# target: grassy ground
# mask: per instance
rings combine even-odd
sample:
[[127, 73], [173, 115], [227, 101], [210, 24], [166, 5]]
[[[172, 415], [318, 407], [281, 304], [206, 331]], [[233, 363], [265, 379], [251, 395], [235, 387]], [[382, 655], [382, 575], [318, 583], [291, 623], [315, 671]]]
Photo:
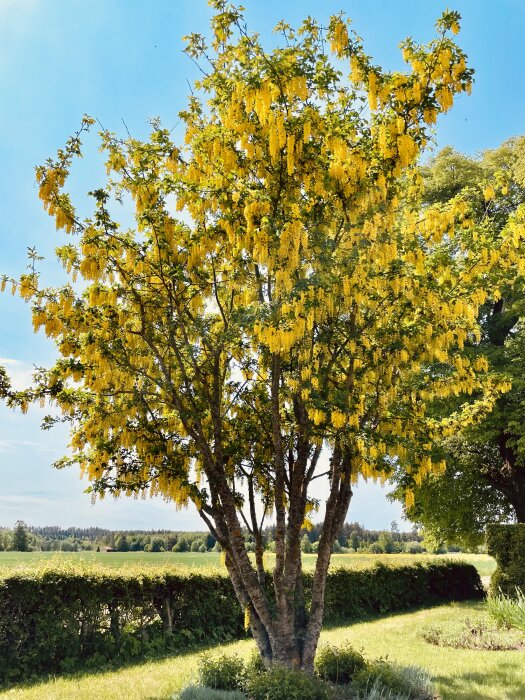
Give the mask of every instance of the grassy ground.
[[[178, 568], [197, 568], [204, 567], [221, 568], [220, 554], [212, 552], [206, 553], [156, 553], [138, 552], [116, 553], [100, 552], [0, 552], [0, 569], [21, 566], [32, 566], [54, 558], [62, 560], [94, 562], [109, 567], [116, 568], [129, 564], [139, 563], [147, 566], [172, 565]], [[332, 558], [332, 567], [356, 567], [369, 566], [378, 561], [401, 564], [432, 560], [436, 555], [410, 555], [334, 554]], [[465, 561], [474, 564], [482, 577], [490, 576], [495, 569], [495, 561], [487, 555], [471, 554], [449, 554], [446, 558]], [[306, 568], [312, 568], [315, 564], [316, 554], [304, 554], [303, 559]], [[273, 566], [273, 554], [268, 553], [266, 556], [269, 567]]]
[[[480, 610], [480, 604], [466, 603], [438, 607], [410, 613], [391, 616], [374, 621], [326, 630], [322, 636], [322, 640], [337, 644], [349, 640], [357, 649], [362, 647], [367, 658], [387, 657], [404, 665], [417, 665], [427, 670], [434, 678], [438, 692], [444, 700], [524, 700], [525, 668], [522, 651], [476, 651], [432, 646], [423, 641], [419, 635], [421, 628], [428, 625], [438, 625], [449, 620], [474, 614]], [[167, 659], [127, 667], [115, 672], [104, 672], [69, 678], [58, 678], [31, 686], [14, 688], [0, 694], [0, 699], [33, 700], [90, 700], [97, 698], [108, 700], [167, 700], [172, 694], [190, 681], [196, 669], [199, 654], [188, 654]], [[253, 641], [242, 641], [222, 646], [220, 650], [247, 655], [253, 648]]]

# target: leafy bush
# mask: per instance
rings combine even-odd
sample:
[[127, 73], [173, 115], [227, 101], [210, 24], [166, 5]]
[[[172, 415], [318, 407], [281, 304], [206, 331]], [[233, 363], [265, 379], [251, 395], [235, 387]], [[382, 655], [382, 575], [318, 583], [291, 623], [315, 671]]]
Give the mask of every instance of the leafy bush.
[[331, 687], [317, 676], [308, 675], [303, 672], [289, 669], [279, 665], [275, 665], [264, 673], [257, 674], [248, 678], [246, 690], [251, 700], [332, 700], [334, 694]]
[[240, 692], [236, 691], [228, 691], [218, 690], [201, 686], [189, 686], [174, 697], [173, 700], [247, 700], [247, 696]]
[[315, 661], [315, 671], [321, 678], [336, 684], [349, 684], [357, 673], [365, 668], [367, 664], [362, 654], [355, 650], [348, 643], [340, 647], [336, 647], [331, 645], [324, 645], [318, 649]]
[[487, 527], [487, 552], [496, 559], [498, 567], [491, 578], [490, 591], [493, 596], [497, 596], [500, 592], [508, 596], [514, 596], [517, 587], [525, 591], [525, 523], [518, 523], [514, 524], [492, 524]]
[[389, 663], [380, 659], [368, 665], [356, 675], [353, 684], [353, 688], [361, 692], [367, 700], [371, 698], [389, 698], [399, 700], [432, 700], [435, 696], [430, 676], [421, 669], [413, 667], [402, 667], [396, 664]]
[[525, 593], [517, 586], [515, 592], [515, 597], [511, 597], [503, 594], [497, 595], [490, 595], [487, 600], [487, 610], [490, 616], [496, 621], [498, 625], [509, 628], [512, 627], [525, 632]]
[[267, 671], [267, 669], [260, 655], [257, 650], [254, 650], [250, 656], [246, 664], [245, 669], [246, 676], [251, 678]]
[[213, 689], [226, 691], [242, 689], [245, 685], [246, 681], [246, 673], [244, 661], [236, 655], [223, 654], [219, 655], [214, 655], [206, 654], [201, 656], [198, 671], [198, 679], [200, 684]]
[[406, 553], [413, 554], [420, 554], [424, 551], [422, 546], [420, 542], [416, 541], [408, 541], [407, 543], [406, 541], [404, 548]]

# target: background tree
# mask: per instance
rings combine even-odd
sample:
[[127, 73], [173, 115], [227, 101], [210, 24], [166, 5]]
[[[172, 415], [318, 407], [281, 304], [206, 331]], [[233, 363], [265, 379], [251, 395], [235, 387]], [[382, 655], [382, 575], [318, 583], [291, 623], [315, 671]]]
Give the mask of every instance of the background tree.
[[130, 549], [130, 544], [126, 536], [127, 535], [121, 535], [116, 539], [115, 544], [115, 549], [120, 552], [128, 552]]
[[[425, 525], [440, 541], [461, 541], [471, 546], [482, 541], [485, 524], [514, 518], [519, 522], [525, 522], [525, 421], [522, 416], [525, 397], [525, 336], [524, 332], [525, 290], [523, 275], [511, 270], [497, 297], [487, 299], [480, 309], [479, 321], [482, 332], [479, 343], [466, 345], [464, 353], [471, 358], [475, 355], [487, 358], [492, 368], [507, 376], [513, 388], [498, 399], [493, 409], [483, 420], [442, 444], [443, 456], [448, 466], [445, 474], [438, 479], [434, 474], [417, 486], [404, 472], [400, 473], [401, 488], [396, 491], [397, 497], [403, 499], [405, 487], [415, 488], [415, 505], [407, 510], [408, 517]], [[470, 202], [477, 221], [496, 236], [515, 212], [523, 209], [525, 198], [525, 137], [516, 137], [505, 142], [496, 149], [486, 151], [478, 158], [468, 157], [445, 147], [423, 170], [426, 185], [424, 197], [428, 203], [447, 202], [459, 194]], [[438, 408], [442, 412], [456, 410], [457, 399], [451, 397]]]
[[[407, 514], [413, 522], [423, 525], [426, 530], [431, 533], [439, 544], [458, 544], [471, 550], [484, 542], [486, 525], [493, 522], [507, 522], [515, 516], [510, 501], [483, 476], [489, 471], [499, 471], [502, 467], [500, 454], [497, 445], [477, 444], [467, 437], [459, 436], [448, 440], [444, 443], [447, 468], [443, 475], [424, 479], [420, 485], [414, 487], [415, 500], [413, 505], [407, 510]], [[393, 493], [400, 499], [404, 498], [403, 487]]]
[[[311, 670], [322, 624], [325, 585], [331, 550], [344, 521], [357, 477], [390, 473], [394, 458], [419, 477], [443, 466], [433, 458], [432, 441], [489, 410], [503, 384], [455, 351], [476, 334], [478, 309], [497, 282], [494, 270], [518, 265], [514, 240], [522, 240], [523, 224], [512, 219], [495, 238], [474, 225], [463, 200], [422, 209], [416, 159], [439, 113], [450, 109], [455, 94], [470, 89], [472, 73], [449, 33], [458, 31], [459, 14], [448, 12], [437, 23], [438, 37], [425, 48], [408, 39], [402, 47], [408, 71], [389, 73], [374, 65], [342, 16], [332, 17], [326, 30], [309, 17], [297, 31], [280, 24], [281, 46], [267, 53], [256, 36], [247, 33], [240, 10], [215, 0], [211, 47], [200, 34], [189, 36], [187, 52], [200, 64], [203, 75], [181, 116], [186, 126], [185, 145], [178, 147], [157, 121], [148, 142], [102, 133], [109, 180], [92, 191], [96, 210], [83, 220], [64, 188], [72, 162], [81, 152], [80, 136], [94, 121], [86, 117], [79, 133], [37, 172], [41, 199], [59, 228], [75, 237], [57, 251], [73, 282], [61, 288], [43, 288], [35, 271], [21, 277], [18, 292], [33, 303], [33, 324], [55, 340], [61, 357], [51, 369], [39, 372], [34, 389], [17, 395], [22, 404], [34, 398], [53, 400], [71, 425], [73, 455], [58, 465], [77, 463], [91, 482], [93, 495], [159, 493], [181, 507], [192, 501], [222, 549], [233, 585], [263, 658]], [[302, 587], [301, 541], [303, 523], [319, 504], [310, 487], [317, 478], [328, 479], [328, 494], [308, 607]], [[426, 404], [435, 396], [478, 391], [476, 402], [441, 421], [426, 415]], [[263, 566], [263, 523], [271, 514], [275, 519], [275, 566], [270, 590]], [[118, 205], [134, 204], [135, 226], [129, 230], [117, 223]], [[243, 526], [255, 542], [255, 566], [248, 555]], [[440, 361], [440, 372], [421, 372], [434, 360]], [[330, 458], [327, 468], [320, 461], [323, 446]]]
[[14, 551], [18, 551], [23, 552], [29, 551], [29, 539], [25, 524], [23, 521], [17, 521], [13, 533], [11, 546]]

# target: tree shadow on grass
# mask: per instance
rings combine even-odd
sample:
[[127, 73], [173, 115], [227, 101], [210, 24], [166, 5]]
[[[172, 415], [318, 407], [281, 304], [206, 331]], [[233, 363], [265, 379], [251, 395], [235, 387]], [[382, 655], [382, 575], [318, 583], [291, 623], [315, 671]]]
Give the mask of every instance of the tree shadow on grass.
[[[342, 627], [349, 627], [360, 624], [376, 622], [399, 617], [442, 607], [454, 607], [460, 612], [464, 609], [475, 612], [483, 609], [484, 601], [476, 599], [471, 600], [451, 601], [444, 602], [438, 601], [424, 605], [420, 605], [404, 608], [400, 610], [381, 612], [367, 612], [348, 620], [339, 620], [334, 622], [323, 624], [322, 631], [332, 631]], [[519, 700], [525, 700], [525, 695], [524, 698]]]
[[[456, 700], [490, 700], [491, 698], [499, 700], [525, 700], [525, 686], [521, 685], [506, 688], [510, 679], [517, 671], [523, 667], [523, 658], [516, 658], [516, 660], [506, 660], [501, 662], [496, 669], [484, 672], [482, 670], [457, 674], [453, 677], [439, 675], [433, 676], [433, 681], [440, 684]], [[483, 688], [484, 684], [498, 688], [505, 688], [505, 695], [487, 695], [487, 691], [479, 691], [472, 687], [474, 684]]]

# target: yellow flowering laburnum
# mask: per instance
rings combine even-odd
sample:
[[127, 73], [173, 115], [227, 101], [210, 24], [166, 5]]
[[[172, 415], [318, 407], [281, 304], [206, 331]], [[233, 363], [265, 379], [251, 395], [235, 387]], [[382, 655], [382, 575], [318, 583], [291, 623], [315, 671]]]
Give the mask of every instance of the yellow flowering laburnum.
[[[148, 142], [101, 133], [110, 179], [92, 193], [96, 207], [90, 218], [81, 221], [64, 189], [73, 158], [80, 153], [80, 133], [91, 125], [89, 118], [56, 159], [37, 169], [41, 198], [59, 228], [75, 236], [57, 251], [73, 283], [60, 289], [39, 288], [36, 273], [21, 282], [20, 294], [33, 297], [33, 322], [55, 341], [62, 358], [42, 377], [40, 393], [50, 397], [71, 421], [73, 458], [91, 482], [93, 494], [161, 494], [181, 507], [191, 500], [221, 543], [231, 579], [263, 656], [311, 670], [321, 625], [324, 589], [331, 545], [346, 515], [356, 477], [386, 475], [394, 459], [420, 478], [443, 465], [432, 462], [432, 440], [489, 411], [502, 387], [483, 365], [472, 366], [457, 350], [478, 337], [477, 312], [489, 293], [494, 268], [524, 270], [515, 242], [525, 237], [524, 222], [513, 219], [496, 240], [474, 225], [466, 203], [458, 199], [445, 206], [421, 207], [417, 157], [429, 140], [428, 125], [451, 106], [455, 95], [470, 89], [473, 74], [448, 32], [458, 29], [458, 13], [447, 13], [438, 23], [438, 37], [426, 47], [406, 41], [403, 52], [409, 70], [392, 74], [372, 64], [343, 16], [333, 17], [326, 30], [310, 18], [296, 31], [283, 24], [278, 27], [285, 40], [279, 48], [266, 53], [258, 37], [246, 34], [240, 9], [215, 0], [212, 47], [199, 35], [189, 36], [187, 52], [197, 61], [213, 53], [211, 66], [181, 116], [186, 126], [184, 144], [173, 144], [170, 133], [155, 122]], [[314, 506], [321, 449], [329, 453], [328, 493], [310, 609], [305, 609], [301, 579], [300, 531]], [[262, 522], [272, 513], [276, 523], [275, 604], [268, 601], [263, 563]], [[428, 402], [451, 395], [476, 395], [476, 400], [440, 422], [427, 416]], [[117, 222], [118, 204], [133, 202], [135, 226], [128, 230]], [[256, 565], [251, 564], [240, 528], [248, 527], [256, 541]]]

